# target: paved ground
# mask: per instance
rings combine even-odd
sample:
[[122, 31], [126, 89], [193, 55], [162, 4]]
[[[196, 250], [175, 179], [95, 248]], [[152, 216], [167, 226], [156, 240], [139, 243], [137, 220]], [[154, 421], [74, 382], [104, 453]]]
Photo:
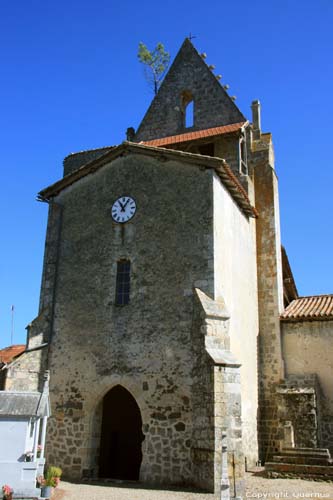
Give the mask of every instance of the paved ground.
[[[136, 485], [125, 484], [98, 485], [78, 484], [65, 482], [61, 482], [60, 486], [55, 490], [51, 500], [216, 500], [212, 494], [167, 490], [147, 489]], [[293, 479], [268, 479], [248, 472], [247, 477], [247, 489], [243, 499], [272, 500], [277, 500], [310, 499], [333, 500], [333, 483], [318, 482]]]

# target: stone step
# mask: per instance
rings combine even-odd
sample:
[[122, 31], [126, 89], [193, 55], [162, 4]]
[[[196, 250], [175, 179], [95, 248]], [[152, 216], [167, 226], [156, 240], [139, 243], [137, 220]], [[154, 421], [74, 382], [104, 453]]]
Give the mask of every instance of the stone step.
[[280, 455], [289, 455], [312, 456], [317, 456], [330, 458], [330, 453], [328, 449], [322, 448], [283, 448], [279, 454]]
[[326, 448], [319, 448], [301, 447], [285, 447], [281, 450], [286, 451], [293, 451], [297, 450], [298, 451], [302, 451], [306, 452], [307, 451], [311, 452], [315, 451], [329, 453], [329, 450]]
[[287, 474], [304, 475], [313, 476], [324, 477], [328, 479], [333, 480], [333, 466], [310, 465], [294, 464], [288, 463], [266, 462], [265, 465], [265, 472], [274, 472]]
[[286, 463], [306, 465], [321, 465], [325, 466], [325, 465], [329, 466], [333, 465], [333, 461], [325, 456], [311, 456], [289, 455], [285, 455], [281, 454], [273, 456], [273, 462]]

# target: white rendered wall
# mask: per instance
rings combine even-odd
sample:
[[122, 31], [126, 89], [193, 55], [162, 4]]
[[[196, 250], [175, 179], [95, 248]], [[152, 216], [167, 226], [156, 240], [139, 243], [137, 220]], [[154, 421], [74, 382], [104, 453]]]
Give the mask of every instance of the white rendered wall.
[[28, 430], [29, 419], [24, 420], [13, 417], [6, 417], [6, 419], [2, 418], [0, 420], [0, 462], [17, 462], [24, 453], [24, 452], [29, 450], [25, 449]]
[[230, 313], [230, 328], [231, 350], [242, 365], [241, 370], [242, 412], [244, 452], [250, 462], [257, 460], [257, 408], [258, 404], [257, 359], [258, 313], [255, 226], [255, 220], [247, 217], [242, 213], [221, 182], [215, 174], [214, 181], [214, 251], [215, 299], [223, 298]]

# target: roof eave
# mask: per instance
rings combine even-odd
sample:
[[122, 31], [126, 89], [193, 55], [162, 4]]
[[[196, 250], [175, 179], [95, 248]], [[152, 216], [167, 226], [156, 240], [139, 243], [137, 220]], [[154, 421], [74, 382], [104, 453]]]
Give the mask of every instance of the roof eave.
[[308, 316], [292, 317], [288, 317], [280, 316], [280, 320], [283, 322], [303, 322], [322, 321], [333, 321], [333, 316]]
[[55, 183], [40, 191], [37, 196], [38, 200], [47, 202], [57, 195], [64, 189], [83, 177], [92, 173], [107, 163], [129, 152], [145, 154], [152, 154], [164, 157], [181, 157], [186, 162], [214, 169], [242, 210], [247, 216], [256, 218], [258, 214], [255, 208], [251, 204], [244, 189], [234, 175], [225, 160], [216, 157], [212, 157], [154, 146], [149, 146], [128, 141], [124, 141], [122, 144], [109, 151], [97, 159], [90, 162]]
[[[240, 132], [250, 125], [249, 121], [245, 119], [245, 121], [227, 125], [223, 125], [203, 130], [193, 130], [174, 135], [175, 136], [168, 136], [149, 140], [145, 141], [140, 141], [139, 144], [150, 146], [167, 147], [171, 147], [177, 145], [185, 144], [192, 141], [201, 142], [209, 139], [213, 139], [219, 136], [223, 136], [235, 134], [240, 134]], [[229, 127], [236, 127], [233, 129], [229, 131]], [[203, 134], [205, 135], [198, 136], [198, 134]], [[222, 132], [221, 129], [226, 129]]]

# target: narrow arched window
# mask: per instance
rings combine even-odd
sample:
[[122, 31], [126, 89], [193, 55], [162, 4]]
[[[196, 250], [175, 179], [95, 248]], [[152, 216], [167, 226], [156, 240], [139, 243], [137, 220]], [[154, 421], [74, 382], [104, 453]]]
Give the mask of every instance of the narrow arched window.
[[183, 123], [184, 128], [189, 128], [194, 126], [194, 101], [192, 93], [188, 91], [183, 91], [181, 100], [182, 100]]
[[187, 105], [185, 111], [185, 128], [193, 127], [194, 125], [194, 102], [192, 99]]
[[117, 262], [116, 290], [116, 294], [115, 301], [116, 305], [125, 305], [129, 304], [130, 288], [130, 261], [125, 259]]

